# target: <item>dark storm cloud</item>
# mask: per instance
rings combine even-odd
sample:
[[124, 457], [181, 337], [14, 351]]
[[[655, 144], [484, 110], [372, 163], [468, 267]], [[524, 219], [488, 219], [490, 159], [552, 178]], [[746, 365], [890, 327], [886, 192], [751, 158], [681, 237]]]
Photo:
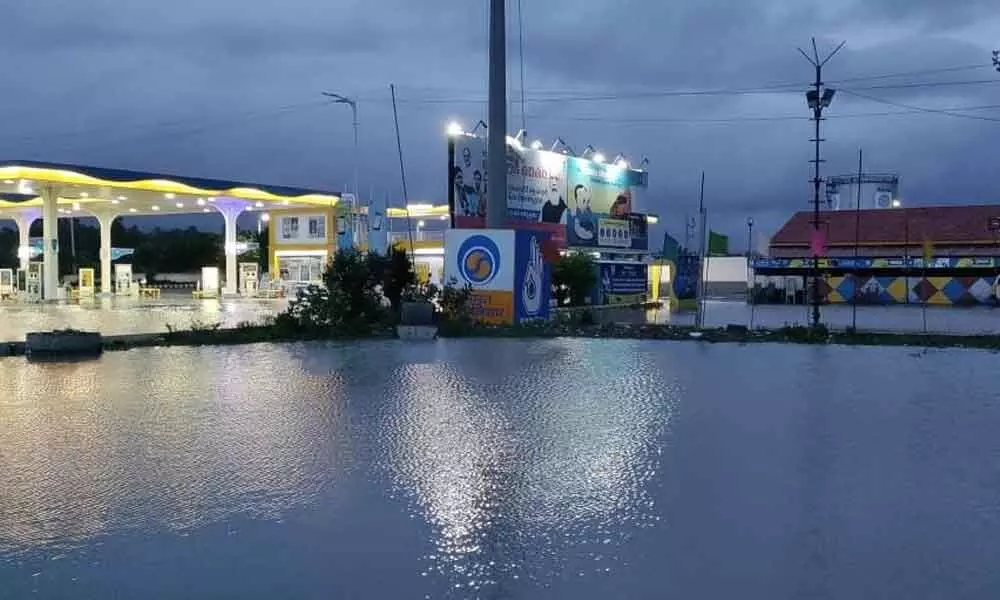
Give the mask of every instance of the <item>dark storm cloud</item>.
[[[351, 176], [350, 117], [345, 106], [314, 106], [320, 90], [331, 89], [360, 97], [364, 190], [399, 198], [400, 185], [387, 83], [398, 84], [400, 125], [413, 200], [444, 201], [442, 124], [454, 117], [470, 125], [484, 116], [486, 0], [384, 0], [378, 1], [288, 0], [282, 3], [178, 0], [33, 0], [6, 7], [0, 27], [0, 48], [7, 56], [11, 85], [0, 101], [8, 117], [3, 154], [341, 189]], [[580, 0], [523, 0], [529, 131], [547, 141], [561, 135], [579, 149], [590, 143], [608, 152], [650, 157], [653, 207], [677, 233], [684, 213], [694, 210], [699, 171], [708, 171], [713, 223], [736, 234], [751, 213], [764, 231], [779, 226], [789, 211], [807, 206], [810, 123], [805, 120], [744, 120], [759, 117], [808, 117], [801, 94], [813, 73], [795, 49], [815, 34], [823, 51], [845, 38], [849, 45], [830, 63], [826, 77], [841, 88], [824, 131], [828, 172], [853, 171], [858, 147], [864, 146], [872, 168], [900, 172], [907, 199], [923, 203], [996, 200], [988, 148], [1000, 131], [1000, 123], [916, 113], [877, 118], [848, 115], [904, 110], [846, 93], [852, 90], [890, 102], [937, 107], [1000, 104], [1000, 84], [874, 89], [885, 84], [974, 80], [997, 76], [989, 69], [856, 81], [839, 81], [874, 75], [987, 63], [992, 41], [981, 33], [995, 13], [993, 1], [941, 2], [937, 0], [829, 0], [822, 2], [699, 0], [593, 2]], [[661, 90], [758, 88], [776, 84], [795, 84], [781, 93], [725, 94], [684, 97], [647, 95]], [[614, 96], [608, 100], [552, 102], [564, 95]], [[513, 102], [511, 130], [520, 125], [520, 108]], [[517, 81], [517, 56], [512, 51], [512, 81]], [[1000, 118], [1000, 110], [969, 113]], [[513, 19], [510, 48], [517, 49]]]

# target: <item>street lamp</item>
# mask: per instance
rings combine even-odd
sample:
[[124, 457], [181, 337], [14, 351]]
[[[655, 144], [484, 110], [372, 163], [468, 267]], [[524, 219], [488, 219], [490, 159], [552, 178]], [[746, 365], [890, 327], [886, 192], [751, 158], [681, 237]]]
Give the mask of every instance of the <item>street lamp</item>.
[[812, 38], [812, 57], [800, 48], [797, 50], [814, 66], [815, 78], [812, 89], [806, 92], [807, 106], [813, 112], [814, 132], [813, 142], [815, 151], [814, 159], [810, 161], [814, 167], [814, 176], [812, 180], [814, 190], [813, 205], [813, 238], [811, 246], [813, 257], [811, 272], [812, 282], [812, 324], [815, 328], [820, 323], [819, 272], [820, 237], [820, 188], [823, 180], [820, 175], [820, 166], [823, 161], [820, 157], [820, 144], [823, 140], [820, 136], [820, 123], [823, 119], [823, 110], [831, 105], [836, 92], [833, 88], [825, 88], [822, 79], [822, 67], [845, 45], [844, 41], [825, 57], [821, 59], [817, 50], [815, 38]]
[[[355, 202], [360, 202], [359, 175], [360, 164], [359, 143], [359, 126], [356, 100], [340, 94], [329, 92], [323, 92], [322, 95], [332, 99], [334, 104], [346, 104], [351, 108], [352, 112], [353, 137], [354, 145], [354, 161], [353, 188]], [[350, 206], [350, 216], [351, 230], [353, 230], [353, 225], [355, 206]]]
[[752, 217], [748, 217], [746, 222], [748, 231], [747, 244], [747, 254], [748, 258], [752, 258], [753, 254], [753, 232], [754, 220]]

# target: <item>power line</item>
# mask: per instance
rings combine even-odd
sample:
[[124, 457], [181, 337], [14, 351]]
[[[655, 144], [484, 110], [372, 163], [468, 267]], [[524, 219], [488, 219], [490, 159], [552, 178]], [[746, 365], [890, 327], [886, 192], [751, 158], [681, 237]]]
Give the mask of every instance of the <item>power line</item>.
[[843, 93], [883, 104], [907, 109], [913, 111], [934, 114], [938, 114], [952, 117], [995, 122], [1000, 122], [1000, 118], [989, 117], [978, 115], [972, 115], [956, 112], [952, 109], [941, 109], [917, 106], [905, 103], [897, 102], [847, 89], [842, 89]]
[[[589, 122], [600, 122], [630, 124], [703, 124], [753, 122], [796, 121], [812, 120], [808, 115], [753, 115], [740, 117], [718, 118], [675, 118], [671, 117], [659, 118], [655, 117], [643, 118], [619, 118], [595, 116], [559, 116], [549, 117], [535, 114], [529, 117], [544, 120], [555, 120]], [[823, 118], [831, 120], [896, 116], [919, 114], [926, 111], [909, 109], [907, 110], [853, 113], [831, 115]], [[939, 110], [958, 111], [991, 110], [1000, 109], [1000, 104], [954, 107]]]
[[[990, 67], [987, 63], [975, 64], [887, 73], [873, 75], [859, 76], [831, 80], [830, 84], [839, 83], [866, 81], [952, 72], [976, 70]], [[701, 94], [730, 93], [737, 91], [768, 91], [785, 89], [796, 90], [808, 85], [807, 81], [764, 84], [742, 88], [712, 88], [684, 90], [676, 90], [680, 93], [697, 93]], [[477, 94], [484, 90], [472, 88], [465, 88], [411, 85], [397, 86], [397, 90], [440, 93], [442, 94], [453, 93], [457, 96], [470, 93]], [[540, 88], [536, 86], [534, 89], [544, 95], [550, 96], [566, 92], [565, 90]], [[638, 94], [655, 93], [664, 93], [656, 90], [644, 90], [633, 92]], [[942, 84], [946, 85], [954, 82], [929, 82], [933, 84]], [[666, 92], [674, 92], [672, 89]]]
[[[770, 94], [799, 94], [801, 86], [783, 84], [772, 86], [752, 88], [669, 90], [633, 92], [621, 92], [605, 94], [548, 96], [527, 97], [525, 101], [532, 104], [574, 102], [593, 102], [634, 100], [675, 97], [734, 96]], [[854, 88], [868, 90], [882, 90], [989, 85], [1000, 83], [998, 79], [978, 79], [972, 80], [917, 82], [876, 85]], [[486, 98], [453, 97], [451, 98], [420, 98], [398, 99], [399, 104], [486, 104]]]
[[985, 68], [989, 66], [984, 63], [973, 64], [949, 67], [916, 70], [876, 75], [845, 78], [830, 81], [830, 83], [840, 83], [872, 80], [919, 75], [935, 74], [939, 73], [963, 71], [975, 70]]

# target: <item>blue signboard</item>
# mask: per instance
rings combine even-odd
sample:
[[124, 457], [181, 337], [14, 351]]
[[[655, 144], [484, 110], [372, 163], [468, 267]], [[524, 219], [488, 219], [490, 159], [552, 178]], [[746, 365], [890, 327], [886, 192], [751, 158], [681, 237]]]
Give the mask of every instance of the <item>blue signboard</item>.
[[648, 266], [643, 263], [599, 263], [599, 276], [596, 303], [601, 304], [615, 303], [627, 299], [632, 300], [636, 297], [646, 293], [648, 284]]
[[550, 310], [551, 284], [551, 265], [544, 260], [542, 248], [550, 235], [546, 232], [527, 230], [517, 230], [515, 234], [514, 312], [516, 322], [548, 319]]

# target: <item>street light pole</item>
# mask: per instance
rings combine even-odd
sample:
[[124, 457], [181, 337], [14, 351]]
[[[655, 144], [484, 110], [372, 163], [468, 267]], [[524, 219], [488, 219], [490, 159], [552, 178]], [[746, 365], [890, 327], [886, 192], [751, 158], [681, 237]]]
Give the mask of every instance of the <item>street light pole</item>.
[[813, 113], [814, 129], [814, 136], [811, 140], [814, 144], [814, 159], [810, 161], [814, 165], [813, 188], [813, 237], [811, 247], [813, 258], [811, 267], [812, 287], [812, 326], [817, 327], [820, 323], [819, 268], [820, 212], [820, 188], [823, 180], [820, 175], [820, 166], [823, 161], [820, 156], [820, 145], [823, 140], [820, 136], [820, 123], [823, 119], [823, 109], [829, 107], [835, 94], [834, 88], [825, 88], [822, 79], [822, 68], [847, 42], [843, 42], [822, 60], [818, 53], [815, 37], [812, 41], [813, 56], [810, 56], [799, 47], [798, 51], [814, 66], [815, 78], [812, 88], [806, 93], [807, 103]]
[[[360, 168], [359, 127], [357, 104], [355, 99], [335, 93], [327, 92], [323, 92], [322, 95], [331, 98], [335, 104], [346, 104], [351, 108], [352, 112], [353, 140], [354, 150], [353, 181], [354, 203], [360, 203], [359, 172]], [[356, 205], [352, 205], [349, 219], [352, 233], [354, 228], [354, 221]]]

